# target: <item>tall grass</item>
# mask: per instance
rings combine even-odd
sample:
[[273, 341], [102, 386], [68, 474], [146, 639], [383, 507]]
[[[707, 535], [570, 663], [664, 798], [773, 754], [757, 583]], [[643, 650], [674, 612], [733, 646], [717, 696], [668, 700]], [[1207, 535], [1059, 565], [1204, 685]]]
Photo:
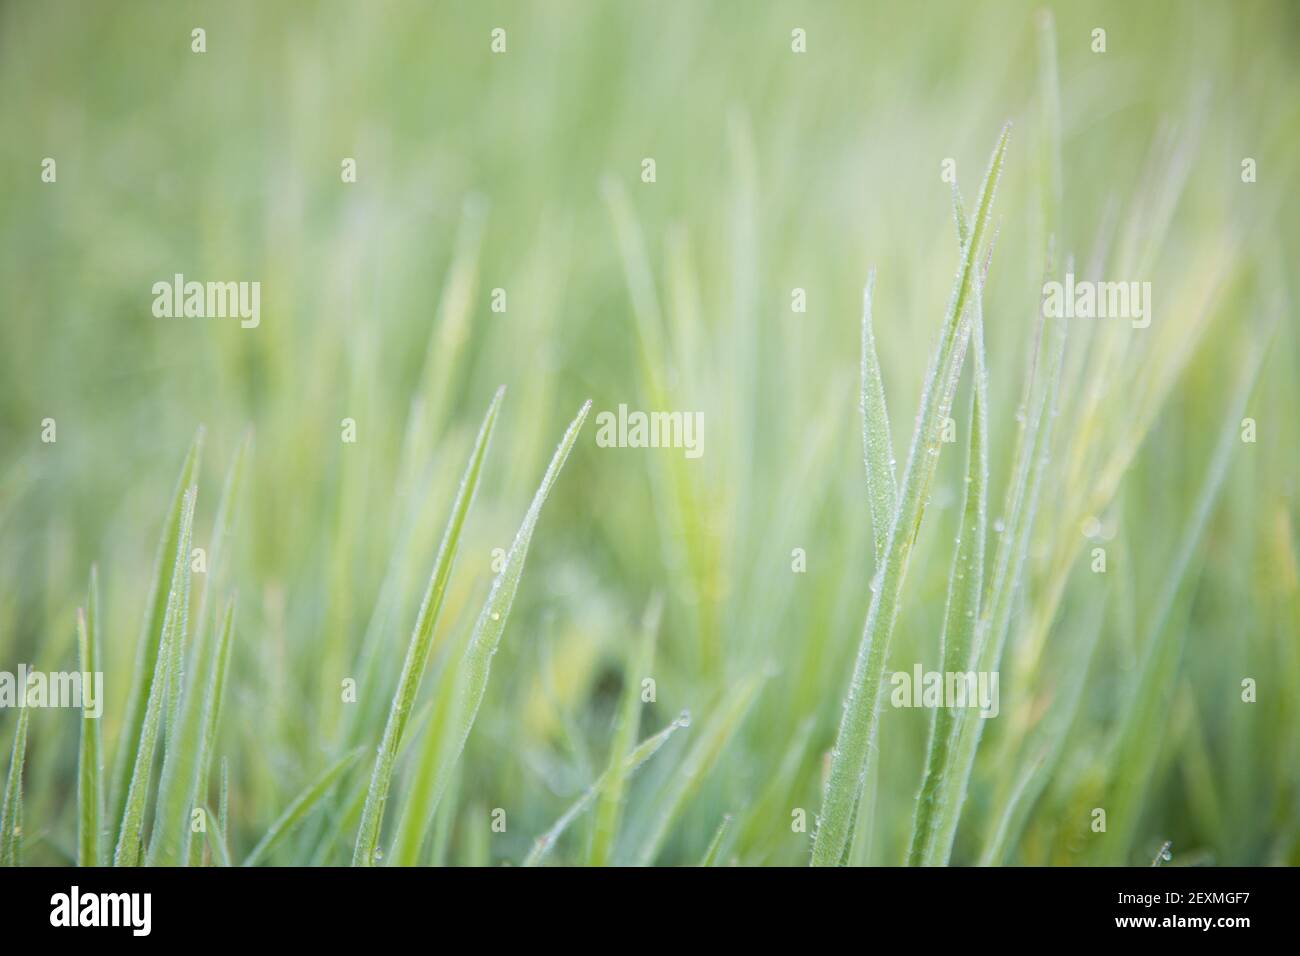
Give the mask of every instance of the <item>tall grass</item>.
[[[573, 16], [492, 1], [473, 13], [396, 0], [386, 20], [361, 4], [309, 23], [288, 9], [251, 4], [214, 12], [205, 56], [175, 42], [193, 29], [180, 10], [135, 8], [60, 16], [59, 2], [5, 10], [0, 81], [23, 93], [0, 108], [0, 167], [10, 176], [0, 235], [0, 669], [102, 670], [104, 714], [0, 706], [0, 862], [37, 864], [308, 865], [1150, 864], [1225, 863], [1300, 863], [1300, 603], [1296, 347], [1290, 199], [1300, 160], [1291, 18], [1280, 3], [1183, 15], [1170, 3], [944, 5], [941, 11], [831, 3], [768, 6], [603, 4]], [[262, 324], [150, 316], [149, 284], [179, 272], [196, 281], [261, 280]], [[890, 706], [889, 676], [915, 666], [1000, 674], [1000, 715]], [[603, 448], [584, 418], [619, 407], [704, 414], [703, 457], [675, 448]], [[1151, 281], [1152, 323], [1042, 317], [1043, 282]], [[163, 151], [155, 146], [178, 114], [203, 120]], [[483, 23], [508, 27], [509, 53], [490, 53]], [[46, 154], [59, 163], [56, 183], [34, 174]], [[1110, 50], [1089, 47], [1103, 23]]]

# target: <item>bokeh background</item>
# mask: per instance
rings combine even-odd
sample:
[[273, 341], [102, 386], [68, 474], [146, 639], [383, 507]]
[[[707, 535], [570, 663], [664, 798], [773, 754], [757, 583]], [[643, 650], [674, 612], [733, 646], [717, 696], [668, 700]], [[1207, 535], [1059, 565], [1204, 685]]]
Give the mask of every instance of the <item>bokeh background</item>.
[[[209, 533], [222, 476], [248, 426], [256, 435], [245, 510], [228, 565], [212, 570], [215, 594], [238, 593], [237, 633], [217, 754], [230, 760], [231, 843], [246, 850], [301, 788], [348, 745], [377, 740], [453, 492], [480, 417], [497, 385], [509, 388], [434, 648], [470, 626], [556, 442], [579, 406], [648, 408], [653, 385], [673, 408], [704, 412], [704, 454], [597, 447], [590, 422], [545, 510], [457, 786], [443, 806], [428, 862], [514, 863], [604, 767], [624, 668], [644, 609], [660, 594], [665, 607], [642, 736], [689, 708], [694, 721], [635, 777], [615, 860], [635, 861], [665, 799], [696, 769], [655, 861], [695, 863], [728, 813], [723, 859], [748, 864], [804, 863], [820, 785], [868, 602], [873, 558], [857, 403], [861, 291], [876, 266], [875, 326], [900, 462], [958, 258], [945, 158], [971, 201], [1002, 123], [1015, 123], [994, 213], [998, 239], [985, 296], [994, 506], [1001, 502], [1045, 263], [1040, 197], [1050, 164], [1033, 4], [685, 3], [48, 3], [0, 6], [0, 311], [0, 667], [75, 668], [75, 616], [92, 562], [101, 575], [109, 753], [121, 724], [159, 528], [185, 451], [198, 424], [207, 426], [195, 543]], [[1002, 667], [1002, 716], [987, 726], [953, 860], [1043, 864], [1145, 863], [1169, 840], [1174, 863], [1300, 863], [1300, 599], [1297, 595], [1297, 166], [1300, 161], [1300, 9], [1291, 3], [1055, 4], [1062, 162], [1059, 254], [1093, 277], [1153, 282], [1152, 327], [1075, 323], [1034, 542]], [[1091, 814], [1129, 773], [1114, 746], [1164, 588], [1239, 382], [1259, 349], [1265, 358], [1247, 404], [1258, 441], [1239, 443], [1168, 620], [1180, 649], [1149, 718], [1150, 778], [1123, 842], [1090, 831]], [[891, 650], [891, 668], [934, 667], [964, 462], [944, 454]], [[27, 861], [66, 863], [75, 843], [76, 714], [34, 713], [25, 785]], [[870, 863], [901, 861], [924, 757], [929, 714], [884, 708]], [[178, 272], [196, 280], [260, 280], [262, 322], [153, 318], [151, 285]], [[346, 863], [367, 766], [345, 780], [272, 862]], [[742, 719], [717, 723], [729, 691], [756, 674], [763, 683]], [[590, 821], [578, 822], [552, 858], [581, 863]], [[343, 704], [339, 684], [374, 669], [359, 703]], [[15, 717], [0, 711], [0, 738], [7, 753]], [[342, 158], [356, 158], [357, 183], [340, 182]], [[489, 51], [494, 27], [507, 30], [507, 53]], [[1258, 681], [1257, 703], [1241, 702], [1242, 678]], [[42, 419], [57, 420], [57, 443], [40, 442]], [[1107, 548], [1107, 573], [1090, 571], [1095, 546]], [[193, 28], [206, 29], [207, 53], [190, 52]], [[43, 158], [57, 160], [57, 183], [40, 181]], [[791, 52], [792, 29], [806, 30], [807, 53]], [[496, 807], [508, 811], [505, 834], [488, 827]], [[357, 443], [339, 440], [346, 417], [357, 421]], [[1107, 30], [1106, 53], [1091, 51], [1093, 28]], [[1257, 182], [1241, 181], [1244, 157], [1257, 160]], [[490, 310], [492, 289], [506, 289], [507, 311]], [[643, 158], [656, 160], [656, 183], [641, 182]], [[792, 289], [806, 290], [807, 312], [791, 311]]]

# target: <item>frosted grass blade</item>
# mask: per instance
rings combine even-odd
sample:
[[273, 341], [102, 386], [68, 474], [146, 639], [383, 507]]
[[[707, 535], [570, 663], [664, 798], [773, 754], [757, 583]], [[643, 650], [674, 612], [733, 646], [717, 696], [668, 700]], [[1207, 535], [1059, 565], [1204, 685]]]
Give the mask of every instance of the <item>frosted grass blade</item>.
[[184, 460], [158, 546], [145, 619], [138, 642], [132, 682], [124, 724], [116, 746], [112, 784], [112, 811], [109, 820], [121, 819], [128, 778], [137, 755], [154, 672], [175, 576], [175, 557], [180, 529], [184, 494], [197, 479], [205, 432], [200, 426]]
[[894, 454], [882, 375], [874, 339], [872, 306], [876, 272], [872, 267], [864, 290], [861, 357], [861, 404], [864, 456], [877, 566], [884, 560], [896, 509], [897, 489]]
[[171, 675], [171, 655], [178, 649], [180, 632], [184, 627], [182, 612], [189, 586], [189, 558], [197, 490], [197, 486], [191, 486], [183, 495], [169, 597], [152, 678], [150, 682], [144, 719], [122, 815], [114, 857], [114, 866], [135, 866], [140, 862], [142, 834], [151, 773], [162, 710], [165, 705], [165, 689]]
[[553, 456], [540, 485], [506, 555], [501, 572], [497, 575], [459, 660], [451, 660], [453, 687], [446, 701], [447, 711], [435, 714], [398, 824], [393, 861], [406, 866], [416, 863], [435, 812], [474, 723], [490, 674], [491, 661], [497, 649], [519, 584], [531, 539], [545, 502], [567, 460], [592, 404], [588, 399], [568, 427]]
[[0, 805], [0, 866], [16, 866], [21, 864], [23, 835], [22, 831], [23, 803], [22, 781], [27, 747], [30, 708], [24, 702], [24, 706], [19, 708], [3, 801]]
[[950, 405], [969, 330], [968, 307], [977, 279], [976, 257], [987, 231], [995, 189], [1003, 163], [1010, 126], [1006, 126], [995, 148], [981, 189], [974, 223], [955, 279], [951, 303], [924, 388], [885, 559], [873, 578], [871, 601], [835, 745], [812, 852], [813, 865], [834, 866], [842, 860], [851, 834], [870, 743], [875, 736], [881, 687], [891, 637], [910, 555], [925, 509], [941, 443], [940, 427]]
[[408, 647], [371, 776], [353, 856], [353, 865], [367, 865], [374, 860], [398, 749], [427, 664], [435, 629], [459, 545], [461, 533], [479, 483], [482, 467], [504, 393], [503, 385], [493, 397], [479, 431], [477, 439], [464, 473], [434, 565], [422, 605]]

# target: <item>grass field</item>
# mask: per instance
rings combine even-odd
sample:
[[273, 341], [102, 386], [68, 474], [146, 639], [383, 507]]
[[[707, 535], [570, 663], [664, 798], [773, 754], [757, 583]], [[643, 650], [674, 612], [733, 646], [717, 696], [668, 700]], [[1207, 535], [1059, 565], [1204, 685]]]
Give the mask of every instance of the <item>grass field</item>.
[[[1165, 865], [1300, 864], [1300, 342], [1294, 267], [1300, 256], [1300, 10], [1288, 2], [1093, 4], [615, 2], [94, 4], [54, 0], [0, 5], [0, 310], [0, 672], [103, 672], [103, 716], [5, 702], [0, 676], [0, 863], [501, 865], [1106, 864]], [[919, 670], [997, 675], [998, 711], [897, 704], [898, 679]], [[1135, 283], [1145, 314], [1045, 316], [1044, 283]], [[258, 283], [258, 309], [221, 318], [158, 305], [178, 275], [197, 283]], [[620, 406], [701, 423], [692, 447], [606, 447]]]

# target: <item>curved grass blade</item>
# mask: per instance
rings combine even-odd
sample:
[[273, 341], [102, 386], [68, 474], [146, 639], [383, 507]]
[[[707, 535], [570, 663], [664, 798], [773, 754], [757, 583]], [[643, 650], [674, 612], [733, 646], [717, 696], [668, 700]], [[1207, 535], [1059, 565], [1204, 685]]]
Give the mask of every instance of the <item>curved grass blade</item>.
[[623, 756], [633, 744], [639, 727], [640, 691], [641, 682], [650, 672], [653, 663], [654, 649], [664, 604], [660, 596], [656, 596], [647, 608], [642, 623], [642, 632], [635, 652], [629, 656], [625, 670], [623, 691], [615, 733], [610, 749], [610, 756], [596, 812], [595, 828], [588, 863], [592, 866], [603, 866], [608, 863], [618, 834], [625, 783]]
[[226, 852], [227, 859], [229, 859], [229, 845], [228, 840], [224, 839], [229, 832], [229, 770], [227, 758], [223, 757], [221, 764], [221, 771], [219, 801], [218, 809], [221, 832], [223, 836], [223, 848]]
[[[967, 465], [962, 516], [948, 583], [946, 612], [940, 642], [943, 673], [966, 673], [971, 665], [984, 579], [989, 464], [987, 441], [987, 381], [983, 340], [982, 283], [977, 281], [974, 298], [973, 350], [974, 354], [972, 384], [967, 413]], [[944, 706], [933, 710], [926, 767], [915, 809], [911, 841], [907, 858], [908, 865], [920, 865], [934, 836], [936, 802], [944, 796], [942, 784], [955, 723], [953, 711]], [[954, 207], [960, 242], [969, 239], [960, 196], [954, 184]]]
[[[1011, 473], [1014, 477], [1007, 494], [1007, 520], [997, 551], [993, 572], [980, 609], [973, 642], [975, 670], [996, 672], [1009, 626], [1014, 599], [1029, 547], [1029, 541], [1049, 451], [1067, 335], [1066, 319], [1056, 321], [1056, 337], [1049, 354], [1044, 358], [1048, 365], [1035, 399], [1031, 420], [1019, 437]], [[955, 713], [948, 758], [950, 766], [941, 774], [940, 794], [936, 800], [936, 822], [922, 861], [930, 865], [947, 865], [985, 721], [965, 711]], [[1031, 372], [1026, 393], [1033, 395], [1036, 373]]]
[[330, 790], [342, 774], [348, 770], [366, 749], [359, 746], [334, 762], [298, 795], [269, 828], [263, 837], [245, 859], [242, 865], [247, 867], [259, 865], [276, 847], [315, 807]]
[[166, 703], [164, 693], [172, 673], [170, 664], [172, 655], [178, 652], [184, 627], [183, 608], [187, 606], [190, 577], [188, 564], [198, 486], [190, 486], [183, 498], [171, 588], [162, 630], [137, 751], [122, 815], [114, 857], [114, 866], [133, 866], [139, 864], [145, 811], [162, 710]]
[[[574, 820], [581, 816], [601, 792], [607, 788], [613, 769], [606, 771], [572, 803], [551, 828], [535, 840], [533, 847], [521, 865], [527, 867], [539, 865], [545, 858]], [[676, 730], [689, 726], [689, 716], [684, 713], [662, 730], [643, 741], [625, 755], [619, 763], [618, 772], [625, 779], [633, 774], [663, 746]]]
[[121, 819], [129, 775], [138, 752], [153, 679], [176, 573], [174, 558], [180, 533], [183, 497], [197, 479], [204, 438], [204, 429], [200, 426], [184, 460], [159, 542], [145, 618], [138, 644], [131, 689], [122, 731], [117, 744], [112, 781], [112, 821]]
[[831, 761], [831, 767], [813, 845], [812, 864], [831, 867], [842, 861], [852, 830], [871, 741], [875, 735], [883, 675], [910, 554], [918, 532], [942, 442], [940, 428], [950, 408], [970, 329], [968, 307], [978, 279], [976, 257], [987, 231], [996, 184], [1002, 168], [1009, 132], [1006, 125], [995, 147], [981, 189], [974, 222], [954, 283], [953, 295], [923, 392], [885, 559], [874, 575], [870, 604]]
[[[202, 736], [202, 748], [198, 771], [196, 797], [206, 796], [210, 772], [210, 765], [220, 720], [233, 638], [234, 598], [227, 605], [226, 617], [211, 665], [208, 669], [210, 677], [205, 700]], [[185, 866], [201, 847], [192, 841], [181, 864]], [[223, 757], [222, 768], [222, 795], [221, 806], [225, 808], [226, 762]], [[224, 822], [222, 828], [224, 834], [226, 829]]]
[[[102, 744], [99, 718], [90, 716], [85, 706], [86, 694], [83, 683], [83, 701], [78, 764], [78, 841], [77, 864], [81, 866], [101, 866], [104, 825]], [[88, 678], [92, 681], [100, 666], [98, 619], [98, 587], [97, 570], [92, 564], [87, 609], [78, 611], [78, 635], [79, 665], [84, 681]]]
[[529, 545], [543, 506], [572, 449], [592, 404], [588, 399], [569, 426], [555, 452], [490, 591], [462, 654], [447, 663], [452, 687], [436, 711], [398, 825], [394, 846], [394, 861], [401, 865], [415, 865], [441, 798], [473, 726], [489, 678], [491, 661], [499, 645], [522, 573]]
[[678, 771], [670, 780], [667, 791], [660, 799], [658, 815], [640, 849], [636, 862], [639, 866], [648, 866], [654, 863], [672, 826], [688, 801], [694, 795], [747, 714], [765, 679], [764, 675], [754, 675], [737, 683], [724, 698], [683, 760]]
[[[202, 660], [205, 653], [209, 618], [207, 612], [209, 590], [214, 578], [222, 576], [226, 561], [228, 543], [237, 525], [243, 502], [244, 474], [253, 449], [254, 434], [251, 427], [246, 431], [226, 476], [214, 523], [208, 564], [209, 572], [203, 581], [196, 620], [195, 659]], [[223, 698], [225, 674], [222, 670], [218, 676], [215, 700], [215, 709], [210, 720], [205, 727], [202, 756], [200, 762], [200, 787], [205, 791], [210, 775], [213, 744]]]
[[864, 289], [863, 306], [861, 366], [861, 403], [864, 455], [877, 565], [883, 562], [896, 509], [897, 485], [894, 467], [895, 461], [883, 382], [873, 331], [872, 306], [876, 272], [873, 266]]
[[479, 483], [483, 463], [504, 393], [502, 385], [490, 403], [464, 474], [434, 565], [428, 586], [407, 651], [372, 773], [353, 855], [353, 865], [367, 865], [374, 859], [398, 750], [426, 667], [433, 640], [434, 629], [439, 616], [465, 521]]
[[228, 852], [225, 836], [225, 826], [224, 815], [214, 815], [210, 809], [206, 806], [202, 808], [207, 820], [207, 836], [213, 859], [217, 866], [224, 867], [231, 867], [231, 862]]
[[189, 823], [192, 812], [199, 804], [200, 766], [205, 729], [214, 704], [220, 659], [228, 653], [233, 630], [234, 604], [231, 600], [227, 605], [221, 630], [211, 658], [198, 663], [185, 691], [178, 725], [164, 759], [155, 807], [154, 826], [146, 861], [147, 865], [187, 865], [191, 847], [191, 831]]
[[0, 866], [16, 866], [21, 864], [23, 838], [22, 829], [23, 803], [22, 780], [26, 754], [30, 709], [24, 700], [18, 714], [3, 802], [0, 806]]
[[723, 817], [699, 864], [700, 867], [704, 868], [717, 866], [723, 841], [729, 829], [733, 816], [728, 812]]

